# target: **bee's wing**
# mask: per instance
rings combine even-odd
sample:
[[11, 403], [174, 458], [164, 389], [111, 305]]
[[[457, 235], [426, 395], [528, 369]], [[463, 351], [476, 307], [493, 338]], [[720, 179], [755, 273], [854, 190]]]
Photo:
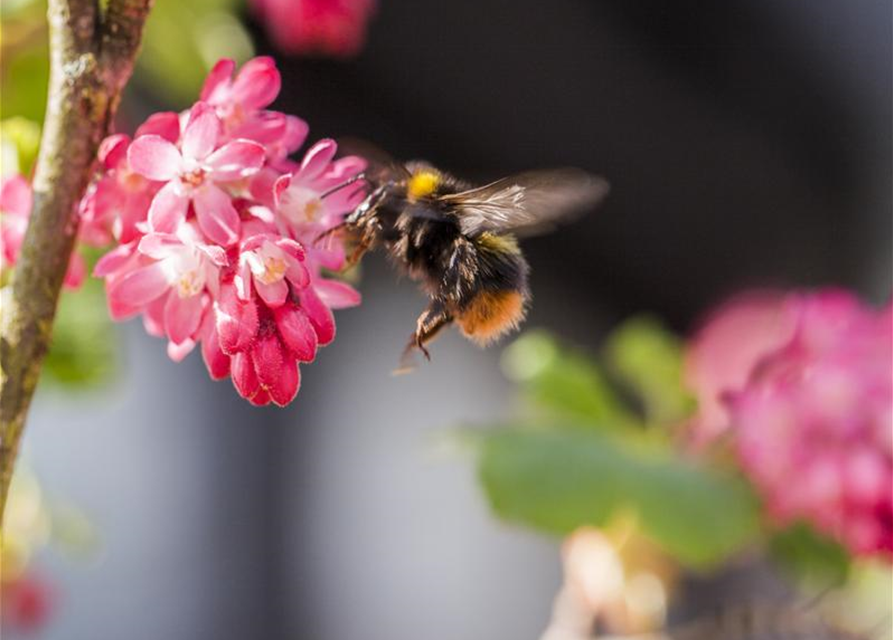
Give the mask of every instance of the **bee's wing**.
[[565, 168], [550, 170], [532, 171], [501, 179], [493, 183], [459, 193], [443, 196], [443, 200], [454, 205], [464, 235], [474, 236], [484, 232], [504, 233], [511, 231], [520, 231], [527, 234], [546, 230], [559, 221], [574, 215], [585, 213], [605, 198], [609, 190], [608, 183], [604, 179], [575, 168]]
[[366, 179], [373, 184], [380, 184], [394, 180], [401, 180], [409, 177], [409, 172], [403, 164], [397, 161], [384, 151], [370, 142], [356, 138], [344, 137], [337, 140], [340, 154], [358, 156], [366, 160], [367, 166], [364, 172]]

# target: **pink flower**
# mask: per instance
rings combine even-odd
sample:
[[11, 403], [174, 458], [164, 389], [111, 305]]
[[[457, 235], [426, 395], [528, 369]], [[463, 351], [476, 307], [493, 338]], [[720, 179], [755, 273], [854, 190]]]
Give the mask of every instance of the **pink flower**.
[[226, 136], [230, 139], [248, 139], [265, 146], [269, 159], [281, 160], [301, 146], [307, 137], [308, 125], [300, 118], [265, 109], [277, 96], [281, 87], [281, 76], [272, 59], [267, 57], [258, 57], [246, 63], [234, 78], [235, 62], [229, 59], [221, 59], [209, 73], [201, 93], [201, 100], [212, 106], [223, 123]]
[[[796, 294], [774, 298], [774, 307], [763, 297], [761, 307], [732, 305], [713, 319], [712, 324], [720, 323], [716, 332], [709, 324], [701, 335], [737, 335], [738, 340], [726, 342], [731, 363], [739, 363], [743, 370], [726, 377], [732, 383], [723, 394], [723, 406], [735, 451], [746, 474], [763, 494], [769, 515], [780, 525], [803, 519], [848, 547], [855, 554], [881, 553], [893, 558], [893, 340], [893, 307], [878, 312], [863, 306], [849, 293], [833, 290], [812, 294]], [[688, 363], [715, 363], [720, 356], [719, 349], [711, 359], [691, 358]], [[708, 371], [699, 371], [696, 379], [704, 379]], [[756, 357], [741, 357], [743, 351]], [[704, 341], [693, 348], [704, 349]], [[727, 315], [742, 314], [737, 320]]]
[[[182, 240], [183, 231], [193, 229], [188, 224], [181, 229], [181, 237], [163, 233], [149, 233], [140, 240], [137, 246], [134, 260], [128, 260], [129, 256], [122, 256], [121, 268], [110, 282], [107, 290], [109, 303], [113, 316], [119, 319], [141, 313], [146, 313], [147, 330], [154, 335], [166, 335], [174, 346], [183, 345], [196, 338], [204, 313], [218, 289], [218, 270], [227, 263], [223, 248], [199, 242], [197, 232], [192, 231], [190, 239]], [[109, 273], [107, 264], [103, 264], [99, 273]]]
[[284, 304], [291, 288], [295, 290], [301, 290], [308, 286], [310, 279], [309, 273], [303, 263], [305, 256], [304, 251], [300, 244], [288, 238], [278, 238], [273, 235], [256, 235], [246, 239], [242, 244], [237, 275], [234, 280], [238, 296], [242, 300], [250, 300], [255, 294], [259, 295], [270, 308], [276, 308]]
[[[20, 175], [14, 175], [0, 182], [0, 244], [2, 244], [2, 256], [0, 256], [0, 266], [4, 272], [15, 265], [19, 256], [31, 213], [33, 198], [30, 184]], [[78, 288], [84, 280], [86, 268], [82, 257], [75, 250], [71, 257], [64, 281], [65, 286], [72, 289]]]
[[309, 149], [299, 167], [293, 172], [280, 175], [272, 185], [272, 202], [281, 223], [293, 237], [302, 242], [313, 254], [314, 262], [331, 270], [338, 270], [343, 266], [344, 260], [343, 246], [339, 243], [319, 242], [315, 240], [326, 230], [340, 223], [345, 213], [353, 210], [364, 198], [363, 187], [347, 188], [335, 191], [323, 198], [324, 194], [365, 168], [365, 162], [358, 158], [350, 156], [333, 161], [338, 145], [332, 140], [322, 140]]
[[[137, 225], [145, 222], [151, 202], [161, 186], [162, 182], [152, 181], [133, 171], [127, 158], [128, 151], [131, 141], [129, 136], [122, 134], [114, 134], [105, 139], [100, 145], [99, 159], [105, 172], [85, 197], [82, 209], [82, 237], [96, 245], [107, 244], [111, 238], [123, 243], [129, 242], [139, 235]], [[153, 114], [136, 132], [135, 136], [156, 135], [176, 145], [180, 135], [178, 114], [171, 112]]]
[[289, 53], [318, 55], [338, 57], [349, 57], [357, 54], [364, 44], [367, 24], [375, 10], [376, 4], [375, 0], [253, 0], [254, 9], [262, 18], [272, 39], [281, 50]]
[[154, 197], [148, 212], [149, 227], [156, 232], [175, 233], [187, 216], [189, 205], [193, 205], [199, 227], [209, 240], [226, 247], [239, 240], [239, 216], [232, 202], [232, 196], [219, 185], [238, 181], [258, 171], [264, 163], [265, 151], [258, 143], [247, 140], [233, 140], [219, 147], [220, 121], [213, 109], [204, 103], [198, 103], [191, 111], [179, 148], [159, 135], [146, 135], [136, 138], [128, 149], [127, 157], [133, 171], [149, 179], [166, 183]]

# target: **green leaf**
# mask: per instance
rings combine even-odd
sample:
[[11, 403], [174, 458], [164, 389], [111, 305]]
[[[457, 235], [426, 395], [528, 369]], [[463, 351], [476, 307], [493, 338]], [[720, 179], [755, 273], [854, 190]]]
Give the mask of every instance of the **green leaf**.
[[626, 427], [636, 424], [634, 416], [624, 407], [605, 377], [593, 361], [579, 354], [561, 349], [554, 338], [543, 332], [529, 332], [517, 340], [505, 350], [502, 361], [503, 369], [508, 377], [521, 385], [522, 391], [533, 403], [547, 409], [551, 412], [600, 429]]
[[612, 370], [641, 398], [648, 421], [664, 424], [676, 422], [690, 416], [695, 407], [694, 399], [683, 386], [683, 350], [681, 340], [665, 329], [658, 320], [647, 317], [629, 319], [608, 338], [605, 353]]
[[482, 435], [480, 443], [479, 476], [493, 509], [503, 518], [528, 525], [549, 533], [564, 535], [583, 525], [605, 526], [614, 514], [631, 512], [636, 516], [643, 532], [680, 561], [693, 566], [709, 565], [723, 559], [746, 543], [757, 530], [757, 503], [747, 486], [737, 480], [663, 452], [645, 451], [633, 444], [593, 432], [576, 430], [548, 431], [501, 429]]
[[108, 380], [115, 367], [116, 334], [106, 311], [105, 297], [101, 281], [88, 277], [82, 288], [76, 291], [63, 291], [58, 308], [51, 347], [43, 366], [45, 373], [55, 382], [72, 386], [95, 386]]
[[845, 548], [835, 541], [821, 535], [806, 523], [798, 523], [774, 535], [770, 541], [770, 553], [780, 564], [803, 581], [823, 589], [839, 586], [845, 582], [850, 569], [849, 556]]

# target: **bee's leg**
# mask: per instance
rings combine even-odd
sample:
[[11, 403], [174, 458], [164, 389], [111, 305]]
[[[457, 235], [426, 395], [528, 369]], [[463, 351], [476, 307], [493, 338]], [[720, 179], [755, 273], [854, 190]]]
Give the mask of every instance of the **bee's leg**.
[[404, 372], [412, 370], [414, 366], [412, 362], [412, 352], [417, 348], [429, 362], [431, 358], [430, 353], [425, 345], [436, 337], [438, 332], [453, 321], [453, 317], [440, 302], [432, 302], [417, 320], [417, 329], [411, 337], [402, 355], [398, 372]]
[[360, 239], [347, 257], [345, 268], [350, 268], [356, 265], [367, 251], [373, 247], [381, 231], [381, 226], [377, 218], [371, 217], [362, 222], [363, 227], [361, 233]]

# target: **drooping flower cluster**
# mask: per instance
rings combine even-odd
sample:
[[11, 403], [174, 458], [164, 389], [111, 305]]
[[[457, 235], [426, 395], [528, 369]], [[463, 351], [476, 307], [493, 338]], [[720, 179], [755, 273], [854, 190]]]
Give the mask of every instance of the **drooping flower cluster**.
[[769, 514], [780, 525], [803, 519], [848, 547], [855, 554], [893, 554], [893, 306], [877, 311], [864, 306], [847, 292], [833, 290], [810, 294], [748, 296], [726, 305], [703, 328], [688, 351], [687, 378], [699, 397], [701, 412], [695, 425], [697, 437], [709, 439], [726, 429], [743, 469], [764, 496]]
[[271, 38], [279, 49], [287, 53], [348, 57], [358, 54], [365, 41], [367, 24], [376, 8], [376, 0], [252, 0], [255, 11], [264, 22]]
[[199, 102], [185, 113], [156, 113], [130, 137], [116, 133], [103, 141], [100, 152], [101, 173], [81, 203], [83, 236], [99, 241], [112, 239], [120, 244], [98, 261], [93, 274], [105, 279], [110, 314], [118, 320], [140, 315], [149, 334], [168, 338], [168, 355], [177, 362], [200, 344], [206, 367], [214, 380], [231, 376], [236, 390], [253, 404], [289, 404], [300, 387], [299, 363], [313, 361], [318, 348], [332, 341], [336, 332], [332, 310], [359, 304], [359, 294], [344, 283], [323, 277], [323, 269], [338, 270], [344, 265], [343, 247], [333, 236], [318, 244], [319, 235], [336, 225], [364, 196], [355, 189], [329, 191], [364, 168], [363, 161], [353, 156], [335, 160], [336, 143], [326, 139], [309, 148], [300, 164], [287, 157], [304, 144], [308, 126], [298, 118], [266, 109], [279, 93], [281, 78], [271, 58], [257, 58], [245, 64], [235, 77], [233, 61], [221, 60], [207, 77]]

